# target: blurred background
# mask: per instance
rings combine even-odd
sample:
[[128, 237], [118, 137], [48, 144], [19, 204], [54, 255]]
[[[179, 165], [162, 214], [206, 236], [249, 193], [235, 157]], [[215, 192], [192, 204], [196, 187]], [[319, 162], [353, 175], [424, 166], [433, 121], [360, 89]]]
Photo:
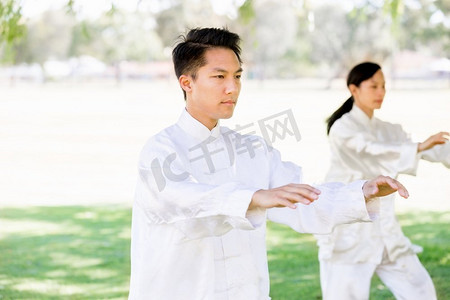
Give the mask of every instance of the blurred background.
[[[258, 122], [282, 112], [291, 111], [301, 134], [300, 142], [288, 134], [281, 134], [273, 144], [283, 155], [283, 159], [301, 164], [307, 183], [320, 183], [328, 169], [329, 155], [325, 119], [349, 97], [345, 81], [348, 72], [355, 64], [368, 60], [380, 63], [385, 74], [387, 92], [383, 106], [375, 115], [382, 119], [402, 125], [415, 141], [422, 141], [432, 134], [450, 129], [450, 0], [245, 0], [0, 0], [0, 299], [125, 299], [128, 293], [131, 208], [137, 175], [137, 162], [140, 150], [148, 138], [177, 120], [184, 106], [182, 95], [173, 71], [171, 52], [180, 35], [195, 27], [226, 27], [242, 36], [243, 63], [242, 93], [234, 117], [222, 123], [232, 128], [248, 125], [257, 132]], [[443, 165], [421, 161], [416, 177], [403, 175], [399, 178], [411, 192], [409, 200], [398, 199], [396, 209], [406, 234], [415, 243], [425, 247], [420, 259], [433, 277], [440, 300], [449, 296], [450, 240], [448, 229], [450, 221], [450, 172]], [[321, 299], [315, 239], [308, 235], [300, 235], [269, 223], [268, 244], [272, 299]], [[377, 278], [372, 285], [371, 299], [393, 299], [392, 295]]]
[[[61, 205], [89, 203], [123, 203], [130, 205], [135, 182], [135, 165], [140, 150], [147, 138], [175, 121], [184, 105], [171, 62], [171, 51], [178, 38], [190, 28], [210, 26], [227, 27], [241, 35], [244, 65], [243, 86], [239, 105], [232, 119], [223, 122], [230, 126], [249, 124], [286, 110], [292, 110], [302, 135], [302, 142], [278, 139], [278, 146], [287, 160], [291, 160], [303, 166], [306, 178], [314, 183], [320, 182], [328, 168], [329, 155], [324, 120], [349, 96], [344, 79], [352, 66], [366, 60], [377, 62], [383, 67], [387, 83], [386, 101], [377, 114], [388, 121], [401, 124], [418, 141], [422, 141], [430, 135], [450, 128], [450, 0], [349, 0], [345, 1], [271, 0], [144, 0], [128, 1], [106, 0], [1, 0], [0, 5], [0, 165], [0, 205], [42, 204]], [[422, 187], [432, 185], [433, 198], [436, 203], [427, 209], [450, 207], [442, 198], [450, 194], [450, 186], [434, 179], [448, 177], [436, 176], [447, 171], [443, 166], [432, 164], [420, 181], [429, 180], [413, 192], [421, 199], [431, 191]], [[404, 180], [420, 180], [410, 176]]]
[[326, 79], [324, 86], [329, 88], [334, 79], [343, 76], [355, 63], [365, 60], [374, 60], [383, 65], [385, 72], [393, 78], [430, 79], [440, 79], [448, 86], [450, 82], [450, 0], [348, 0], [344, 1], [312, 0], [134, 0], [127, 1], [109, 0], [2, 0], [0, 8], [1, 36], [1, 58], [0, 81], [12, 84], [16, 81], [44, 82], [51, 81], [77, 81], [114, 79], [118, 82], [125, 80], [153, 80], [172, 77], [171, 50], [177, 37], [189, 28], [200, 26], [228, 27], [242, 36], [246, 78], [257, 79], [286, 79], [310, 77]]

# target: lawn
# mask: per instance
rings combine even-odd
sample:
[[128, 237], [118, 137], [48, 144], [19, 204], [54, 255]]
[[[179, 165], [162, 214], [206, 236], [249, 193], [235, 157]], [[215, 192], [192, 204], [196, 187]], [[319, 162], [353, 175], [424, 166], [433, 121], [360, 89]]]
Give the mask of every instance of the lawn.
[[[118, 205], [102, 206], [61, 206], [5, 207], [0, 209], [0, 299], [126, 299], [128, 291], [129, 269], [130, 207]], [[321, 299], [318, 273], [317, 250], [314, 239], [309, 235], [298, 235], [287, 227], [268, 222], [268, 252], [271, 277], [271, 295], [274, 300], [291, 299]], [[420, 254], [420, 259], [431, 274], [436, 286], [439, 299], [444, 299], [450, 292], [448, 281], [450, 277], [450, 234], [448, 230], [450, 214], [442, 212], [426, 212], [402, 213], [399, 218], [405, 232], [413, 242], [423, 246], [424, 252]], [[371, 299], [394, 299], [377, 278], [373, 278]]]
[[[314, 238], [310, 235], [299, 235], [285, 226], [268, 222], [268, 252], [271, 283], [271, 295], [274, 300], [284, 300], [303, 299], [308, 300], [321, 299], [319, 272], [319, 264], [317, 260], [317, 249]], [[398, 215], [399, 220], [405, 233], [413, 243], [423, 246], [424, 250], [419, 257], [432, 278], [437, 291], [438, 300], [450, 299], [450, 285], [447, 280], [450, 276], [450, 234], [449, 229], [450, 213], [438, 212], [411, 212]], [[395, 300], [391, 293], [375, 275], [371, 287], [371, 300]]]
[[0, 214], [1, 231], [0, 242], [0, 289], [0, 299], [125, 299], [128, 291], [129, 269], [130, 209], [123, 207], [89, 207], [71, 206], [62, 207], [2, 208]]

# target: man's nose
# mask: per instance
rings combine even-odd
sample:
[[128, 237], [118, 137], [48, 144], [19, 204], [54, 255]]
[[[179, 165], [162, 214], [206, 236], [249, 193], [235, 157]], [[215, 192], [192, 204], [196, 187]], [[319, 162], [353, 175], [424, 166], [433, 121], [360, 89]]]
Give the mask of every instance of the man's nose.
[[226, 90], [226, 94], [229, 94], [237, 92], [239, 89], [239, 83], [234, 79], [232, 79], [227, 81]]

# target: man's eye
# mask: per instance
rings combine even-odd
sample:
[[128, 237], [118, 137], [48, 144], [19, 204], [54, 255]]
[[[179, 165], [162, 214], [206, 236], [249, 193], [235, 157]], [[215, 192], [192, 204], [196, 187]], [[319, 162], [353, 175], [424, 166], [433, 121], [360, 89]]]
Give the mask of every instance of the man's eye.
[[220, 79], [224, 78], [224, 75], [217, 75], [213, 77], [220, 78], [222, 78]]
[[236, 75], [236, 79], [241, 79], [241, 75], [239, 74], [240, 75]]

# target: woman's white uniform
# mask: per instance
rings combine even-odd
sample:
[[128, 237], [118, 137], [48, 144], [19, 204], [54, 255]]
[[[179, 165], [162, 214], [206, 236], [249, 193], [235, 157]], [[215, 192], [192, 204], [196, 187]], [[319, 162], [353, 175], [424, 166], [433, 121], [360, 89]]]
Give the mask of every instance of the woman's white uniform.
[[[369, 299], [371, 277], [375, 271], [398, 299], [436, 299], [436, 293], [430, 277], [421, 264], [413, 250], [410, 240], [405, 237], [395, 216], [394, 205], [395, 196], [391, 195], [379, 202], [379, 218], [370, 223], [358, 223], [338, 226], [330, 235], [316, 235], [319, 247], [319, 254], [323, 299], [327, 300], [334, 299], [351, 300]], [[413, 142], [399, 125], [382, 121], [374, 117], [370, 118], [355, 104], [351, 111], [336, 121], [331, 128], [329, 136], [332, 157], [330, 169], [326, 177], [326, 181], [350, 182], [355, 180], [375, 177], [380, 174], [396, 178], [399, 173], [415, 175], [419, 159], [442, 163], [450, 169], [450, 143], [436, 146], [429, 150], [417, 153], [418, 144]]]

